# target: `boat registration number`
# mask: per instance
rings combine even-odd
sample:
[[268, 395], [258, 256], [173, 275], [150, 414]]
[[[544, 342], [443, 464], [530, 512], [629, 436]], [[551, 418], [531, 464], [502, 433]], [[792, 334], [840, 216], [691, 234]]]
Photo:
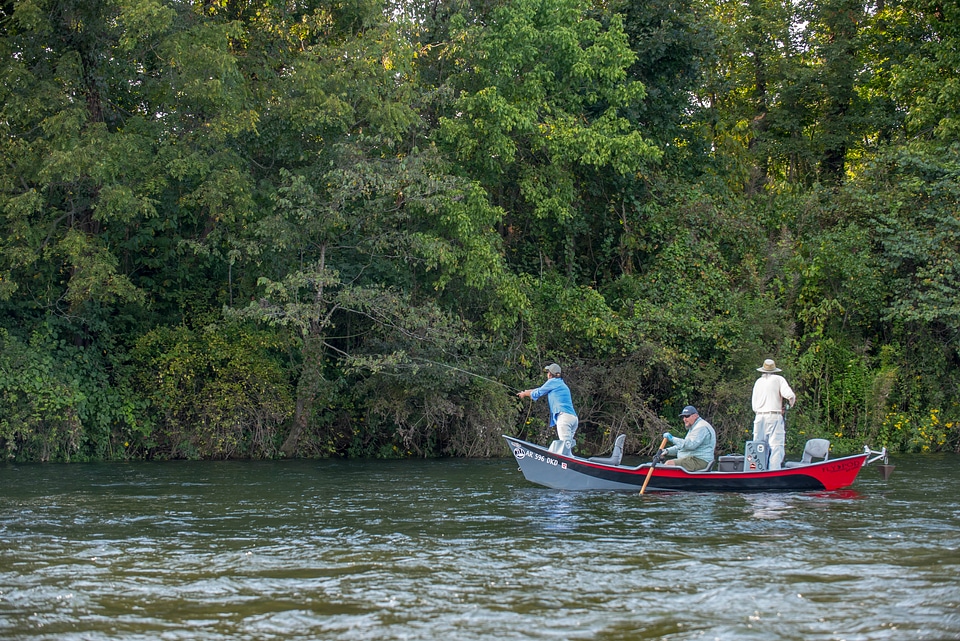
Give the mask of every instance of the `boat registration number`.
[[514, 449], [514, 455], [518, 460], [526, 458], [534, 459], [534, 461], [549, 464], [555, 466], [559, 466], [563, 469], [567, 468], [566, 462], [561, 462], [556, 459], [550, 458], [536, 452], [529, 451], [519, 447]]

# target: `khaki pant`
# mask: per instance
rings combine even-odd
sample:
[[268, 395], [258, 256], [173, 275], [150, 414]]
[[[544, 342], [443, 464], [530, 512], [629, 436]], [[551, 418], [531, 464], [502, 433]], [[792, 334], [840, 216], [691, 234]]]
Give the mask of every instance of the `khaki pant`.
[[676, 465], [680, 466], [689, 471], [697, 471], [705, 469], [709, 463], [699, 458], [691, 456], [681, 458], [676, 459]]

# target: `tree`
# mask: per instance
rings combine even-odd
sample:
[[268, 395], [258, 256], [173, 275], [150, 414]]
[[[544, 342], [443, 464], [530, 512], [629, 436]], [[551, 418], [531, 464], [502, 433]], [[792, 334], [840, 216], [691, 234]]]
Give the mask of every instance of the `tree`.
[[[313, 408], [329, 406], [347, 371], [377, 372], [410, 365], [410, 354], [420, 342], [436, 341], [453, 354], [468, 335], [461, 318], [481, 321], [494, 331], [511, 321], [524, 301], [504, 268], [501, 246], [494, 228], [502, 215], [470, 181], [454, 176], [442, 156], [421, 135], [421, 121], [415, 109], [424, 93], [414, 62], [419, 49], [403, 19], [388, 20], [372, 5], [367, 15], [350, 20], [310, 23], [308, 30], [292, 20], [288, 29], [300, 35], [299, 46], [282, 50], [283, 72], [267, 75], [258, 92], [271, 97], [259, 123], [264, 137], [248, 141], [258, 167], [280, 166], [278, 172], [263, 170], [263, 215], [259, 221], [229, 237], [242, 276], [257, 273], [256, 281], [245, 285], [256, 300], [236, 312], [246, 317], [294, 329], [299, 342], [296, 409], [283, 452], [292, 455], [317, 418]], [[350, 326], [354, 336], [339, 339], [333, 329]]]
[[926, 137], [932, 137], [946, 142], [955, 141], [960, 133], [960, 120], [958, 116], [958, 88], [960, 84], [960, 34], [960, 10], [952, 3], [929, 0], [905, 0], [898, 2], [886, 2], [878, 15], [898, 28], [898, 34], [905, 33], [907, 48], [903, 57], [899, 57], [889, 70], [891, 92], [897, 103], [907, 110], [906, 126], [909, 133]]
[[862, 129], [862, 116], [856, 89], [864, 63], [861, 54], [863, 40], [862, 35], [865, 20], [863, 0], [830, 0], [810, 4], [809, 23], [805, 29], [810, 31], [811, 52], [818, 65], [816, 84], [819, 90], [818, 127], [817, 137], [820, 148], [819, 177], [823, 182], [838, 183], [844, 179], [847, 154]]
[[705, 3], [688, 0], [669, 0], [662, 2], [640, 2], [633, 0], [620, 0], [609, 6], [609, 13], [623, 15], [623, 29], [636, 56], [628, 71], [628, 77], [641, 83], [645, 89], [645, 97], [624, 109], [631, 121], [663, 150], [667, 158], [678, 153], [679, 140], [695, 145], [699, 134], [689, 126], [698, 116], [698, 106], [693, 101], [693, 92], [702, 85], [703, 75], [716, 55], [719, 44], [714, 25], [707, 12]]
[[[79, 349], [73, 357], [90, 364], [85, 377], [70, 379], [71, 390], [64, 398], [85, 399], [86, 409], [73, 408], [80, 420], [78, 444], [106, 452], [113, 430], [139, 430], [138, 422], [117, 408], [139, 405], [124, 379], [124, 353], [135, 336], [156, 319], [179, 318], [188, 306], [220, 296], [218, 264], [184, 251], [183, 242], [208, 234], [216, 221], [241, 218], [248, 209], [246, 184], [226, 141], [252, 124], [242, 104], [242, 89], [230, 49], [231, 26], [197, 20], [189, 6], [164, 6], [150, 0], [96, 3], [42, 0], [19, 3], [3, 17], [0, 95], [3, 163], [0, 176], [0, 301], [3, 324], [23, 339], [36, 331], [52, 332], [54, 346], [62, 341]], [[86, 382], [98, 381], [102, 393], [80, 394]], [[108, 416], [120, 420], [104, 431], [98, 422]]]
[[555, 264], [573, 277], [579, 269], [574, 242], [584, 223], [577, 214], [592, 182], [601, 179], [606, 169], [627, 176], [658, 160], [662, 153], [628, 122], [624, 113], [644, 97], [643, 85], [627, 78], [627, 70], [634, 61], [620, 17], [611, 15], [608, 27], [587, 16], [588, 5], [578, 0], [519, 0], [495, 7], [480, 20], [472, 22], [463, 17], [454, 18], [451, 42], [445, 54], [456, 66], [443, 85], [454, 97], [440, 119], [438, 137], [467, 175], [479, 181], [506, 215], [501, 229], [512, 262], [531, 274]]

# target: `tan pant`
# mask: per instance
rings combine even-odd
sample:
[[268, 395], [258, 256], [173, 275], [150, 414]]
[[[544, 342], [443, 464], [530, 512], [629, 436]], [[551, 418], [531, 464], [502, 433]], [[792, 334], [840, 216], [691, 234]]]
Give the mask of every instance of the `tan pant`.
[[705, 469], [709, 463], [699, 458], [691, 456], [681, 458], [676, 459], [676, 465], [680, 466], [689, 471], [697, 471]]

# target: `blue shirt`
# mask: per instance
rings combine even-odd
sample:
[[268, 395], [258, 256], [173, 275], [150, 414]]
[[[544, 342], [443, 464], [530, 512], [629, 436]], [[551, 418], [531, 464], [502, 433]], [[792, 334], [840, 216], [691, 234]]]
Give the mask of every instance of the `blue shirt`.
[[547, 394], [551, 417], [550, 426], [555, 426], [558, 414], [563, 413], [567, 413], [576, 416], [572, 401], [570, 390], [562, 378], [551, 378], [539, 388], [532, 390], [531, 395], [531, 399], [535, 401]]
[[716, 442], [716, 436], [714, 428], [706, 421], [698, 416], [691, 429], [685, 438], [674, 437], [672, 446], [666, 449], [668, 454], [677, 456], [678, 459], [689, 457], [695, 457], [704, 461], [708, 464], [714, 460], [714, 453]]

